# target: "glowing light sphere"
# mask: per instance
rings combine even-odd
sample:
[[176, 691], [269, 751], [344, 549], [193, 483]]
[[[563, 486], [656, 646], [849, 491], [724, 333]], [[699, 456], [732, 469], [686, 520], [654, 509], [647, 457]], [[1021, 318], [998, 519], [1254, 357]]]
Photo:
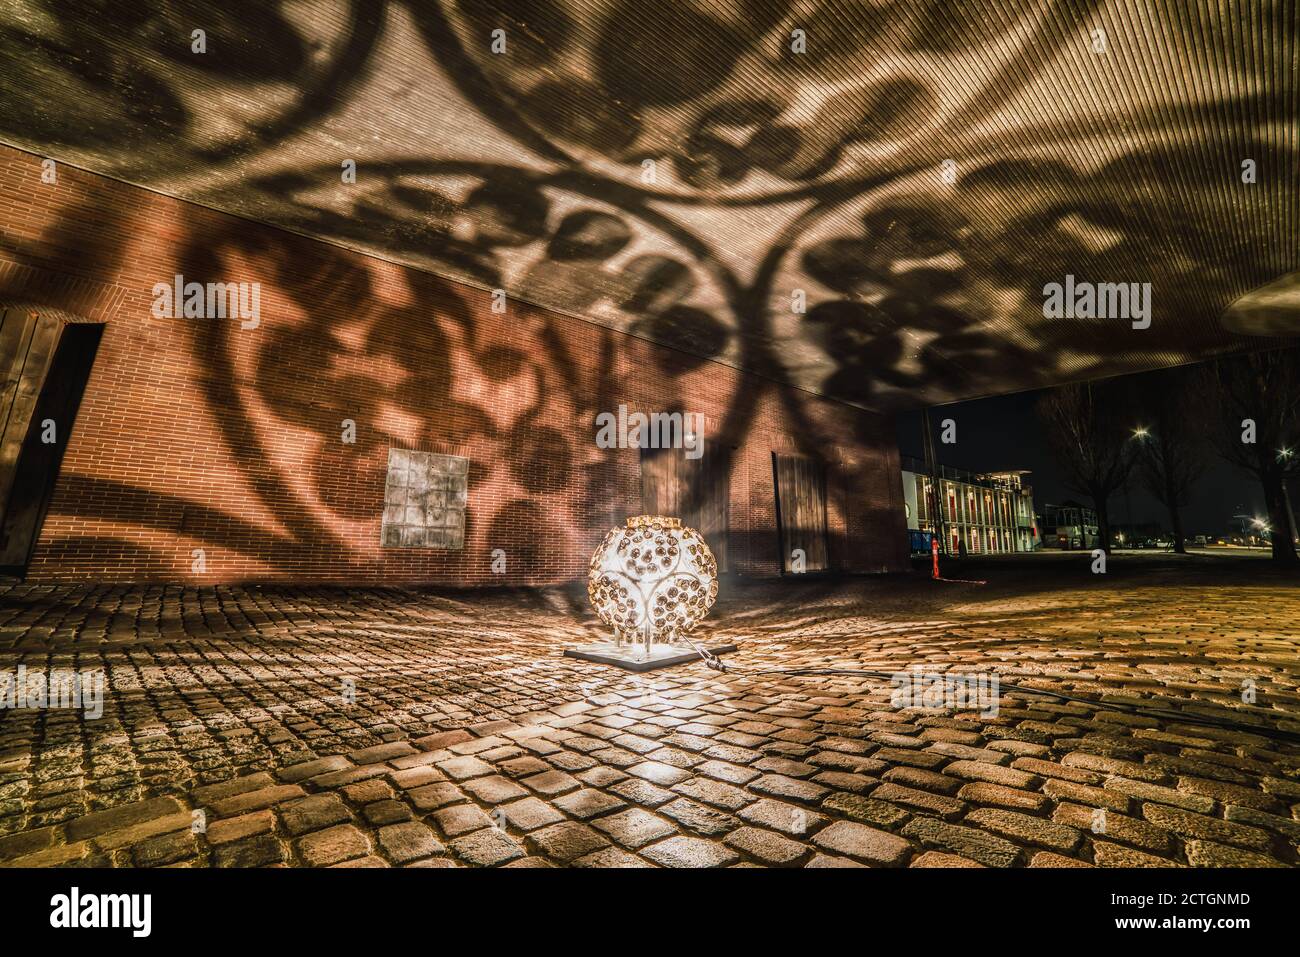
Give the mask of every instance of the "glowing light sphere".
[[704, 618], [715, 601], [718, 589], [716, 560], [701, 534], [675, 518], [646, 515], [629, 518], [623, 527], [610, 530], [591, 558], [587, 593], [599, 618], [613, 629], [617, 643], [641, 641], [644, 654], [649, 656], [654, 642], [677, 642]]

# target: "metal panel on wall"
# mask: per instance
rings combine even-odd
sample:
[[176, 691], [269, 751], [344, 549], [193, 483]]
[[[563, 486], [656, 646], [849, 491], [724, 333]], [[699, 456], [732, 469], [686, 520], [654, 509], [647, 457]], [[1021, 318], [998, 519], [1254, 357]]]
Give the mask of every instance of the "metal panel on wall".
[[803, 551], [803, 571], [824, 571], [829, 569], [827, 538], [826, 481], [824, 464], [809, 457], [773, 453], [773, 462], [778, 526], [780, 530], [782, 569], [786, 572], [798, 571], [794, 565], [794, 550]]
[[728, 514], [730, 459], [729, 450], [713, 442], [704, 442], [702, 456], [694, 459], [688, 458], [683, 449], [641, 449], [642, 508], [646, 513], [677, 517], [702, 534], [717, 560], [719, 571], [726, 571], [728, 566]]
[[392, 448], [389, 453], [381, 531], [382, 545], [389, 547], [411, 547], [461, 549], [464, 543], [466, 516], [469, 461], [466, 457]]

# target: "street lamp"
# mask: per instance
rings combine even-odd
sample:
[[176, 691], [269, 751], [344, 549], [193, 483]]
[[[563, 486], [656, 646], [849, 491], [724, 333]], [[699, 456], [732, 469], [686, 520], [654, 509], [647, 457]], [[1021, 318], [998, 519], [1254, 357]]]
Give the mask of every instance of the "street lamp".
[[1271, 526], [1265, 518], [1255, 517], [1252, 523], [1255, 528], [1258, 529], [1261, 540], [1272, 531]]
[[[1133, 523], [1129, 485], [1126, 481], [1124, 485], [1125, 509], [1126, 521], [1131, 528]], [[1139, 425], [1131, 430], [1132, 439], [1145, 440], [1150, 434], [1147, 426]], [[1119, 544], [1124, 545], [1124, 538], [1122, 532], [1119, 537]]]

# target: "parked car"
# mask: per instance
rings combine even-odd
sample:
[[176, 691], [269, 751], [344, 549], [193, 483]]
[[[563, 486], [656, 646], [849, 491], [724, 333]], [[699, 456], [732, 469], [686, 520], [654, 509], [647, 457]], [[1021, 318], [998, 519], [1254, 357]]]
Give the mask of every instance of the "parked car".
[[1209, 538], [1205, 535], [1195, 535], [1193, 542], [1194, 544], [1200, 546], [1205, 546], [1209, 545]]

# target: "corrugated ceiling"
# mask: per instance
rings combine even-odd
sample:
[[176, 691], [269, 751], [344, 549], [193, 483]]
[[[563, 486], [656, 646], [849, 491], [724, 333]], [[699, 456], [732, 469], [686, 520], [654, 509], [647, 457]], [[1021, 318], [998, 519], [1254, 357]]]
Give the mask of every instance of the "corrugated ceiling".
[[[1298, 262], [1297, 5], [1292, 2], [997, 2], [991, 0], [657, 3], [629, 0], [195, 2], [10, 0], [0, 12], [0, 140], [111, 176], [479, 285], [868, 407], [908, 407], [1186, 361], [1300, 334], [1294, 287]], [[1138, 297], [1111, 317], [1045, 316], [1045, 285], [1122, 284]], [[1258, 295], [1225, 319], [1228, 304], [1269, 283], [1290, 295]], [[357, 163], [355, 184], [340, 176], [345, 160]], [[1149, 327], [1141, 313], [1149, 283]], [[207, 50], [192, 50], [198, 28]]]

